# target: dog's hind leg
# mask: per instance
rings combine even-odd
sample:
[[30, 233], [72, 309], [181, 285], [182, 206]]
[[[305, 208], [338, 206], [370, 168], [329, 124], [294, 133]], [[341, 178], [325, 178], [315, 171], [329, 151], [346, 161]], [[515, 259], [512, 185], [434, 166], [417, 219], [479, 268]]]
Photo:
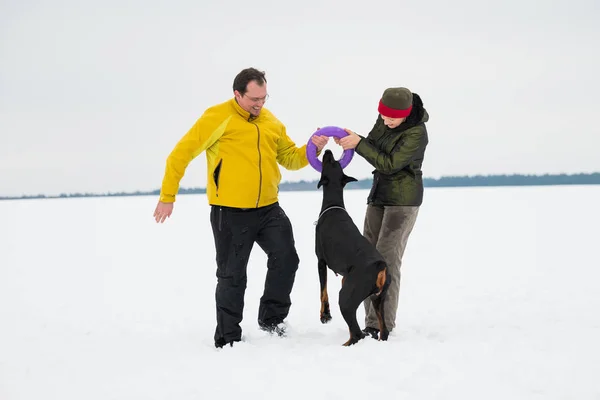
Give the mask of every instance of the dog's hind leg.
[[342, 315], [348, 326], [350, 334], [350, 337], [348, 341], [344, 343], [344, 346], [348, 346], [356, 343], [361, 339], [365, 337], [365, 333], [361, 331], [360, 327], [357, 321], [356, 313], [358, 308], [368, 293], [363, 290], [364, 283], [356, 280], [361, 278], [350, 275], [345, 277], [343, 286], [339, 294], [339, 304]]
[[384, 269], [378, 273], [376, 284], [378, 292], [370, 297], [377, 316], [379, 327], [380, 334], [379, 339], [384, 341], [388, 339], [389, 335], [389, 331], [385, 323], [385, 319], [384, 306], [385, 299], [390, 282], [387, 276], [386, 269]]
[[327, 268], [325, 260], [319, 258], [318, 265], [318, 269], [320, 284], [320, 299], [321, 303], [320, 314], [320, 322], [325, 323], [331, 321], [332, 317], [330, 312], [330, 308], [327, 289]]

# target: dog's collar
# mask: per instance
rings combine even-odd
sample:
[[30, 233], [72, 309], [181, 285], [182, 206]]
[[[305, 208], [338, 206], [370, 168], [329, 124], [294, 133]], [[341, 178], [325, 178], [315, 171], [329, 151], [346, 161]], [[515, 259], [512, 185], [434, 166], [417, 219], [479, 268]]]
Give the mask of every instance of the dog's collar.
[[322, 215], [326, 213], [328, 211], [332, 209], [341, 209], [345, 211], [346, 211], [344, 207], [338, 206], [332, 206], [327, 208], [321, 212], [318, 218], [314, 223], [315, 227], [317, 225]]

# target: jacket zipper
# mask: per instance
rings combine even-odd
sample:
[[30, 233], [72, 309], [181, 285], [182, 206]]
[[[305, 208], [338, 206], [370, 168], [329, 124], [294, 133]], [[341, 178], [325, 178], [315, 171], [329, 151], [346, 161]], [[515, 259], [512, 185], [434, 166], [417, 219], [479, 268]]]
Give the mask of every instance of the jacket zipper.
[[262, 155], [260, 149], [260, 130], [257, 124], [255, 124], [257, 131], [258, 136], [257, 137], [257, 147], [259, 159], [259, 188], [258, 195], [256, 203], [256, 208], [258, 208], [261, 194], [262, 184]]

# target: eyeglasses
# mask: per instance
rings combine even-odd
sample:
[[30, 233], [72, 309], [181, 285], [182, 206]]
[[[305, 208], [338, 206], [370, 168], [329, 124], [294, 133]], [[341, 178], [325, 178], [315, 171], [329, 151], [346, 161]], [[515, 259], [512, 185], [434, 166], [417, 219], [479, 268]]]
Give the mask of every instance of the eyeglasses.
[[251, 101], [254, 103], [266, 102], [268, 100], [269, 96], [268, 93], [266, 96], [262, 97], [250, 97], [245, 94], [242, 96], [245, 96]]

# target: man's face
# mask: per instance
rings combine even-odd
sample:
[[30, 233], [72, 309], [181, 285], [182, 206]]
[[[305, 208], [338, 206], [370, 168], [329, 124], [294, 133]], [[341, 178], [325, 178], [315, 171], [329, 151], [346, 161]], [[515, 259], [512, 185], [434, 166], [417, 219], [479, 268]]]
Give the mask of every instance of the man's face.
[[267, 85], [265, 82], [261, 87], [256, 81], [252, 81], [248, 83], [246, 92], [242, 95], [237, 89], [234, 93], [237, 101], [240, 107], [254, 116], [258, 116], [268, 97], [267, 90]]

